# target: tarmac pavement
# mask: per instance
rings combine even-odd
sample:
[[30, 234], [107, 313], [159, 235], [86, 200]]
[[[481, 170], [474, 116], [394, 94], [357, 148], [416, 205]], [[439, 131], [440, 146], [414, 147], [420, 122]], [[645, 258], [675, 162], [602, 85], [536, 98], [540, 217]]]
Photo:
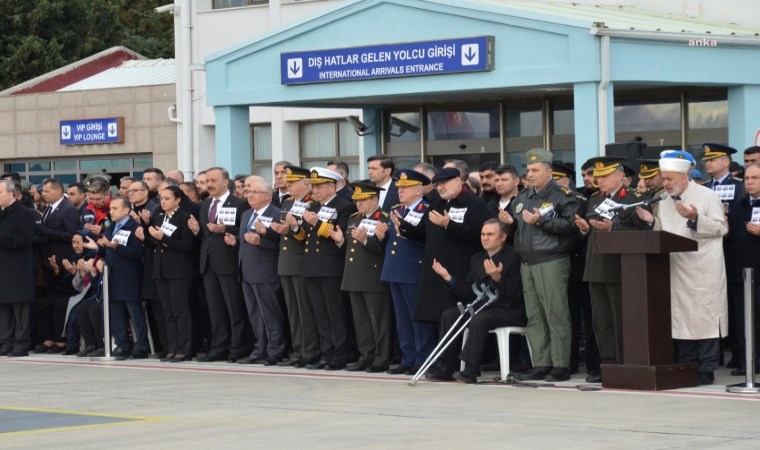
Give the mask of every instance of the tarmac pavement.
[[732, 448], [760, 448], [760, 429], [757, 425], [760, 395], [726, 394], [724, 384], [744, 381], [721, 369], [713, 386], [657, 392], [637, 392], [605, 389], [583, 390], [585, 375], [576, 374], [571, 381], [543, 387], [518, 387], [490, 381], [499, 373], [484, 373], [479, 384], [419, 382], [415, 387], [407, 384], [409, 377], [345, 372], [310, 371], [303, 369], [220, 363], [162, 363], [154, 359], [116, 362], [101, 362], [57, 355], [37, 355], [25, 359], [0, 358], [0, 448], [194, 448], [383, 448], [606, 448]]

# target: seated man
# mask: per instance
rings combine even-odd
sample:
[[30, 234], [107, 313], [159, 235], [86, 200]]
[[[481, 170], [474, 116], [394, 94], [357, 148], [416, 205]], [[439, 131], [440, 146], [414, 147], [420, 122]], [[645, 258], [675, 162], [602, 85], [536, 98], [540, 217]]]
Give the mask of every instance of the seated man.
[[[455, 378], [466, 383], [476, 382], [483, 349], [489, 331], [499, 327], [512, 326], [525, 326], [527, 321], [522, 291], [519, 257], [514, 249], [505, 245], [507, 235], [506, 226], [497, 219], [489, 219], [483, 225], [481, 232], [482, 251], [475, 253], [470, 260], [470, 270], [465, 280], [460, 280], [452, 276], [438, 261], [434, 261], [433, 270], [442, 277], [454, 294], [464, 302], [474, 299], [475, 295], [470, 288], [472, 282], [489, 284], [492, 289], [498, 289], [498, 299], [473, 317], [468, 326], [469, 334], [463, 349], [460, 336], [449, 345], [434, 365], [427, 370], [426, 375], [427, 380], [448, 381]], [[445, 333], [454, 323], [460, 315], [458, 308], [451, 308], [443, 312], [441, 319], [441, 332]], [[465, 362], [464, 370], [455, 372], [458, 349], [462, 349], [458, 358]], [[479, 303], [474, 309], [477, 310], [483, 303]]]

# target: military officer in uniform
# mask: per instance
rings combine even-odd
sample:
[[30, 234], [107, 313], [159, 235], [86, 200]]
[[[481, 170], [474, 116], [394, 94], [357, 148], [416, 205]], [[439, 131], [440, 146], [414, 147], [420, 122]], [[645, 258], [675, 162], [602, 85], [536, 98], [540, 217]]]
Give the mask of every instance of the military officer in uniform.
[[571, 330], [567, 294], [570, 260], [569, 256], [578, 237], [574, 219], [579, 207], [574, 193], [569, 189], [558, 185], [552, 178], [552, 152], [537, 147], [526, 152], [528, 188], [522, 191], [510, 205], [507, 221], [511, 232], [515, 233], [515, 247], [521, 258], [521, 272], [527, 317], [527, 337], [531, 349], [534, 369], [519, 376], [520, 380], [567, 381], [570, 377], [570, 360]]
[[391, 374], [415, 374], [431, 352], [435, 344], [435, 327], [432, 323], [413, 320], [416, 307], [418, 286], [424, 257], [424, 243], [417, 240], [407, 239], [401, 236], [401, 232], [424, 236], [424, 223], [422, 219], [427, 211], [428, 205], [423, 199], [424, 187], [431, 183], [430, 178], [423, 173], [407, 169], [398, 170], [396, 183], [401, 204], [392, 207], [390, 213], [394, 225], [389, 228], [389, 234], [381, 280], [389, 283], [394, 306], [396, 325], [402, 356], [401, 363], [387, 372]]
[[302, 273], [305, 240], [296, 239], [286, 222], [291, 221], [286, 217], [290, 215], [297, 224], [301, 223], [304, 210], [309, 208], [315, 201], [310, 193], [309, 170], [301, 167], [289, 165], [285, 167], [285, 177], [288, 193], [281, 205], [286, 221], [273, 221], [269, 226], [281, 235], [279, 250], [278, 269], [286, 306], [293, 350], [289, 359], [279, 362], [278, 366], [294, 366], [299, 367], [319, 361], [319, 338], [312, 308], [308, 301]]
[[[623, 158], [607, 157], [591, 158], [594, 168], [594, 175], [600, 190], [591, 196], [585, 216], [576, 215], [575, 222], [582, 235], [587, 236], [587, 256], [583, 280], [588, 281], [591, 299], [593, 326], [602, 362], [606, 364], [622, 364], [622, 300], [620, 255], [597, 254], [595, 244], [595, 233], [628, 230], [645, 230], [650, 228], [636, 213], [634, 207], [617, 213], [606, 211], [619, 205], [638, 203], [645, 199], [642, 194], [626, 185], [624, 169], [622, 164]], [[601, 376], [594, 374], [587, 378], [588, 382], [601, 382]]]
[[[643, 159], [638, 161], [640, 162], [639, 179], [644, 180], [647, 190], [646, 196], [651, 199], [659, 196], [664, 192], [662, 176], [660, 172], [658, 159]], [[656, 215], [659, 205], [656, 203], [651, 206], [652, 213]]]
[[[711, 177], [700, 184], [717, 192], [723, 205], [725, 213], [729, 214], [731, 209], [741, 199], [745, 197], [745, 193], [742, 180], [731, 174], [729, 168], [731, 161], [732, 155], [738, 152], [733, 148], [725, 145], [712, 143], [703, 143], [704, 155], [702, 159], [705, 163], [705, 168]], [[741, 293], [735, 293], [735, 289], [741, 289], [741, 280], [734, 279], [727, 284], [728, 294], [728, 308], [729, 330], [743, 329], [743, 324], [738, 324], [738, 318], [743, 316], [743, 297]], [[738, 369], [737, 373], [741, 373], [746, 361], [736, 358], [746, 353], [742, 343], [745, 339], [737, 333], [731, 332], [728, 338], [730, 343], [732, 358], [728, 363], [726, 367]], [[728, 247], [724, 239], [724, 255], [726, 266], [730, 266]]]
[[346, 367], [350, 357], [348, 328], [349, 320], [344, 307], [340, 289], [343, 275], [345, 248], [338, 245], [335, 240], [337, 229], [345, 230], [350, 216], [357, 211], [354, 204], [336, 195], [336, 183], [343, 178], [337, 173], [325, 168], [315, 167], [310, 169], [310, 179], [314, 196], [316, 200], [303, 214], [303, 221], [299, 224], [292, 215], [288, 215], [288, 222], [296, 239], [305, 240], [303, 264], [303, 276], [306, 284], [307, 296], [314, 312], [319, 337], [322, 360], [305, 366], [310, 369], [340, 370]]
[[381, 278], [389, 220], [389, 215], [379, 207], [379, 194], [383, 188], [371, 183], [360, 182], [355, 184], [352, 198], [355, 202], [358, 211], [349, 218], [345, 233], [337, 227], [333, 233], [336, 245], [347, 246], [341, 290], [349, 292], [360, 359], [345, 369], [349, 371], [366, 371], [370, 373], [384, 372], [388, 368], [391, 350], [392, 336], [392, 312], [388, 285]]

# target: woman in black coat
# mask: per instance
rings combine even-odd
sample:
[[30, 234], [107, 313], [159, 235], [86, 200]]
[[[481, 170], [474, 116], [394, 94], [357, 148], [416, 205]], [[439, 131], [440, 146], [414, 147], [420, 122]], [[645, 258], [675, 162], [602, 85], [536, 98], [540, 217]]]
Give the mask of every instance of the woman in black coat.
[[153, 275], [160, 298], [166, 324], [167, 344], [165, 349], [168, 353], [161, 361], [179, 362], [191, 359], [191, 350], [192, 323], [189, 303], [191, 280], [197, 276], [192, 261], [194, 237], [188, 225], [189, 214], [178, 207], [185, 194], [176, 186], [169, 186], [159, 192], [161, 211], [153, 215], [148, 230], [149, 236], [145, 236], [146, 246], [153, 251]]

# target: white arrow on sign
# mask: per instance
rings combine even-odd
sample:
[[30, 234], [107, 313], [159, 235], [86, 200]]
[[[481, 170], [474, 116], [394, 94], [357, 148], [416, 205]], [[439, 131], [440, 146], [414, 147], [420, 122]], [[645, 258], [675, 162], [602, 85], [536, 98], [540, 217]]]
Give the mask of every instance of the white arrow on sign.
[[303, 63], [302, 58], [292, 58], [287, 60], [287, 70], [288, 78], [290, 79], [303, 78]]
[[65, 125], [61, 126], [61, 138], [65, 140], [69, 139], [71, 136], [71, 130], [70, 125]]
[[479, 65], [479, 48], [478, 44], [463, 44], [461, 50], [461, 62], [462, 66]]
[[109, 123], [107, 131], [108, 135], [108, 137], [117, 137], [117, 133], [118, 129], [116, 123]]

